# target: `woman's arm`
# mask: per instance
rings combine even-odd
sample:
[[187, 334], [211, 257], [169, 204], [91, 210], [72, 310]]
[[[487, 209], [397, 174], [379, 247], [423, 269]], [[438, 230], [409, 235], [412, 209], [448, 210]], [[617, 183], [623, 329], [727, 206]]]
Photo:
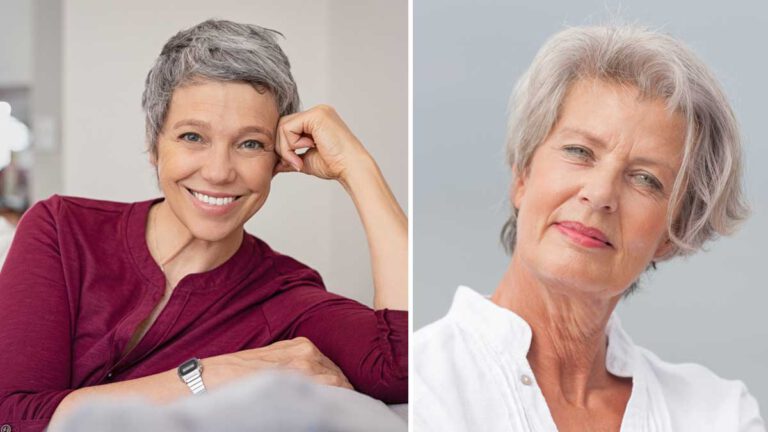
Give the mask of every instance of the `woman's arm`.
[[60, 198], [55, 197], [30, 208], [20, 222], [0, 276], [0, 345], [4, 348], [0, 360], [0, 424], [7, 424], [14, 430], [34, 431], [43, 430], [56, 406], [70, 392], [72, 344], [72, 303], [76, 301], [68, 291], [65, 283], [57, 239], [58, 233], [54, 216]]
[[277, 339], [305, 337], [312, 341], [323, 354], [340, 367], [356, 390], [388, 403], [402, 403], [408, 401], [408, 312], [384, 309], [375, 311], [355, 301], [326, 291], [317, 272], [305, 270], [286, 277], [284, 291], [265, 306], [263, 311], [273, 337]]
[[385, 309], [408, 310], [408, 281], [407, 277], [408, 261], [408, 219], [395, 199], [377, 165], [372, 159], [357, 164], [349, 169], [344, 178], [339, 180], [352, 198], [364, 226], [368, 242], [371, 259], [374, 289], [374, 310]]
[[76, 390], [72, 381], [73, 362], [73, 339], [77, 334], [75, 314], [78, 290], [68, 290], [62, 264], [63, 259], [59, 244], [58, 210], [61, 203], [60, 197], [54, 197], [34, 206], [26, 212], [19, 225], [12, 245], [0, 275], [0, 303], [3, 311], [0, 315], [0, 346], [4, 346], [5, 352], [0, 358], [0, 424], [9, 424], [12, 430], [35, 432], [43, 430], [54, 417], [59, 417], [84, 396], [91, 394], [114, 394], [123, 391], [139, 393], [140, 387], [145, 394], [167, 400], [180, 393], [178, 376], [175, 383], [168, 374], [129, 382], [104, 385]]
[[[276, 168], [276, 172], [296, 170], [322, 178], [338, 180], [351, 196], [364, 226], [371, 256], [374, 290], [374, 309], [408, 310], [408, 221], [393, 195], [376, 163], [360, 142], [352, 133], [333, 109], [327, 106], [318, 106], [306, 111], [281, 118], [278, 130], [277, 151], [283, 160]], [[299, 156], [294, 152], [299, 149], [309, 149], [305, 154]]]
[[[318, 275], [294, 275], [283, 284], [285, 291], [279, 301], [271, 303], [265, 314], [272, 330], [277, 338], [304, 336], [313, 341], [323, 353], [340, 366], [356, 389], [388, 403], [400, 403], [408, 401], [408, 361], [407, 220], [374, 160], [333, 109], [327, 106], [318, 106], [306, 111], [281, 118], [278, 128], [276, 153], [283, 159], [274, 172], [299, 171], [322, 178], [340, 181], [351, 197], [363, 223], [369, 245], [373, 276], [375, 312], [357, 302], [326, 292]], [[301, 155], [294, 153], [300, 149], [309, 149]], [[286, 315], [285, 310], [294, 310], [292, 316]]]
[[[203, 367], [203, 382], [209, 392], [229, 383], [266, 369], [289, 369], [300, 373], [321, 384], [350, 388], [350, 384], [339, 368], [320, 352], [315, 345], [306, 338], [299, 337], [293, 339], [280, 341], [268, 346], [201, 359]], [[179, 379], [176, 369], [139, 378], [106, 384], [80, 388], [69, 393], [59, 404], [52, 416], [49, 431], [53, 432], [64, 417], [84, 401], [90, 398], [116, 397], [121, 398], [136, 396], [146, 399], [158, 404], [165, 404], [191, 395], [190, 388]]]
[[131, 380], [81, 388], [70, 392], [57, 406], [50, 420], [49, 432], [54, 432], [63, 418], [86, 399], [96, 397], [123, 397], [138, 396], [160, 404], [168, 403], [190, 394], [190, 390], [179, 378], [174, 369], [164, 372]]

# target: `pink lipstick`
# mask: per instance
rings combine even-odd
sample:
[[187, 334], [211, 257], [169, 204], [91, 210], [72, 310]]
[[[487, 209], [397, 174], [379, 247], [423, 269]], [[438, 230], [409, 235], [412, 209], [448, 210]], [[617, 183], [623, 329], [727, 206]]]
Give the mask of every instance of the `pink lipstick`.
[[613, 246], [603, 232], [596, 228], [586, 226], [576, 221], [563, 221], [555, 224], [558, 230], [574, 242], [582, 246], [590, 248], [605, 248]]

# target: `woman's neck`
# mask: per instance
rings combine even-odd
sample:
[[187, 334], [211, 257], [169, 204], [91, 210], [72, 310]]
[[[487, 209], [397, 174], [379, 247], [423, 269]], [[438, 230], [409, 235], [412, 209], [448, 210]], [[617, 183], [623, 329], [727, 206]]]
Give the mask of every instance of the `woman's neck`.
[[237, 252], [243, 238], [243, 230], [235, 231], [229, 236], [219, 241], [212, 242], [195, 238], [189, 230], [176, 216], [168, 206], [166, 200], [150, 207], [146, 232], [146, 239], [151, 255], [166, 275], [167, 281], [172, 289], [186, 275], [208, 271], [222, 264]]
[[608, 372], [605, 365], [607, 347], [606, 326], [612, 312], [618, 302], [619, 297], [603, 297], [549, 285], [541, 280], [514, 255], [510, 265], [492, 298], [493, 302], [518, 314], [531, 326], [533, 336], [528, 354], [528, 360], [545, 395], [553, 394], [576, 406], [586, 406], [591, 391], [603, 389], [609, 385], [614, 378]]

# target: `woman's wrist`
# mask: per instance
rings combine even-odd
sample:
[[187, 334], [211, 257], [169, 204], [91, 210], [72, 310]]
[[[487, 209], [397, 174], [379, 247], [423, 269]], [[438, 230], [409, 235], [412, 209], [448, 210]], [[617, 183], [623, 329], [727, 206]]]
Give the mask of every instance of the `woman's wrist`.
[[379, 178], [383, 181], [383, 176], [375, 160], [366, 152], [362, 152], [355, 155], [350, 156], [347, 165], [338, 176], [337, 181], [351, 194], [357, 191]]

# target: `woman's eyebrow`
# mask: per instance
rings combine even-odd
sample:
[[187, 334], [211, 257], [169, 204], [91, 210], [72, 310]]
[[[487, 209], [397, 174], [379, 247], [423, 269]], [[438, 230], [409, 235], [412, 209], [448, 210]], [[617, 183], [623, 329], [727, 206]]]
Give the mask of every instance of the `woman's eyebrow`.
[[[253, 132], [262, 134], [274, 140], [274, 132], [270, 130], [257, 125], [252, 125], [248, 126], [245, 126], [239, 129], [236, 133], [236, 135], [240, 135]], [[173, 126], [173, 128], [176, 129], [182, 126], [193, 126], [198, 127], [204, 129], [211, 129], [210, 123], [205, 121], [193, 119], [186, 119], [176, 122]]]
[[595, 134], [583, 129], [574, 127], [564, 127], [557, 133], [561, 135], [564, 134], [572, 134], [579, 135], [594, 144], [598, 146], [603, 148], [607, 147], [606, 142], [601, 138]]
[[251, 126], [247, 126], [243, 127], [237, 131], [237, 135], [241, 135], [247, 133], [255, 132], [266, 136], [273, 140], [274, 138], [274, 132], [259, 126], [253, 125]]
[[667, 171], [669, 176], [673, 179], [677, 177], [674, 169], [670, 165], [665, 162], [645, 157], [639, 157], [634, 159], [634, 162], [642, 165], [651, 166], [663, 169]]

